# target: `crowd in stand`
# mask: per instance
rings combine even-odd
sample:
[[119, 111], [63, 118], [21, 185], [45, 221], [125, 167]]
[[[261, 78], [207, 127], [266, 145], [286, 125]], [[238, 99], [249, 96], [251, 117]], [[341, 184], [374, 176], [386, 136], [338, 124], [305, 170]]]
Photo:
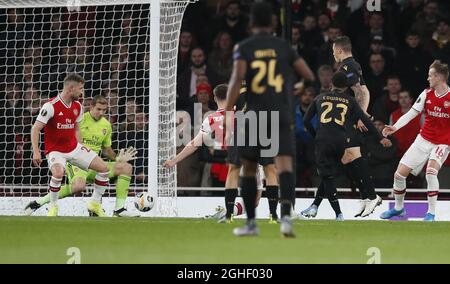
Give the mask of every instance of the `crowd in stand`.
[[[347, 35], [352, 39], [354, 55], [362, 66], [364, 77], [370, 93], [370, 104], [368, 112], [374, 116], [377, 128], [381, 131], [385, 124], [395, 123], [401, 115], [407, 112], [417, 97], [428, 85], [427, 79], [429, 66], [435, 58], [450, 64], [450, 5], [448, 1], [418, 0], [381, 1], [381, 11], [369, 12], [365, 1], [329, 0], [292, 0], [292, 46], [306, 61], [316, 74], [317, 81], [308, 87], [298, 83], [294, 92], [296, 98], [297, 186], [304, 187], [317, 186], [317, 178], [314, 163], [314, 140], [303, 126], [303, 115], [317, 94], [331, 89], [331, 77], [336, 67], [332, 51], [333, 42], [338, 36]], [[231, 73], [233, 46], [250, 34], [248, 14], [250, 1], [202, 1], [188, 8], [181, 33], [178, 57], [178, 77], [177, 110], [191, 112], [194, 103], [200, 100], [197, 86], [207, 83], [213, 87], [220, 83], [227, 83]], [[419, 132], [422, 121], [419, 117], [392, 137], [393, 148], [382, 148], [373, 137], [366, 137], [366, 155], [376, 187], [391, 188], [393, 174], [400, 158], [412, 143]], [[209, 175], [207, 162], [203, 162], [201, 156], [192, 158], [179, 164], [178, 186], [207, 186]], [[273, 30], [275, 35], [281, 36], [280, 17], [273, 16]], [[423, 187], [423, 177], [408, 179], [410, 187]], [[338, 186], [343, 187], [352, 186], [343, 174], [339, 179]], [[450, 187], [450, 180], [442, 179], [443, 187]], [[280, 1], [272, 1], [276, 8], [280, 8]], [[183, 173], [194, 172], [199, 173], [188, 176]]]
[[[148, 6], [134, 10], [91, 7], [76, 13], [50, 8], [31, 11], [12, 9], [1, 11], [0, 23], [0, 107], [2, 111], [0, 127], [6, 138], [0, 142], [0, 175], [1, 183], [41, 183], [40, 178], [47, 178], [47, 173], [31, 167], [30, 156], [29, 128], [43, 102], [57, 94], [64, 75], [69, 72], [79, 72], [87, 81], [84, 105], [88, 108], [89, 98], [100, 93], [109, 99], [110, 106], [108, 117], [115, 128], [115, 147], [134, 146], [142, 150], [136, 165], [135, 182], [145, 182], [146, 144], [146, 108], [149, 96], [148, 85], [149, 56], [144, 43], [148, 38]], [[331, 77], [336, 67], [332, 52], [333, 41], [339, 36], [348, 35], [352, 40], [355, 58], [361, 63], [370, 95], [369, 113], [374, 116], [377, 128], [381, 130], [385, 124], [393, 123], [410, 108], [417, 97], [428, 86], [427, 79], [428, 67], [435, 58], [450, 64], [450, 2], [442, 0], [381, 0], [381, 11], [369, 12], [365, 0], [292, 0], [292, 46], [306, 61], [316, 74], [316, 83], [309, 85], [297, 84], [293, 92], [296, 98], [297, 186], [305, 187], [318, 186], [313, 154], [314, 140], [304, 128], [302, 117], [316, 95], [331, 89]], [[250, 35], [248, 12], [252, 1], [202, 0], [188, 6], [180, 33], [177, 68], [177, 91], [176, 108], [182, 118], [184, 111], [193, 115], [195, 103], [202, 103], [202, 113], [216, 109], [212, 96], [212, 89], [219, 84], [228, 82], [233, 67], [233, 46]], [[376, 187], [391, 187], [393, 173], [399, 159], [415, 139], [422, 122], [420, 116], [392, 137], [393, 147], [384, 149], [373, 138], [367, 137], [365, 150]], [[212, 186], [210, 163], [202, 159], [202, 155], [194, 155], [178, 165], [178, 186]], [[281, 36], [280, 1], [271, 1], [278, 12], [273, 18], [274, 35]], [[409, 180], [409, 186], [423, 187], [423, 179], [419, 177]], [[339, 188], [351, 186], [344, 175], [338, 181]], [[450, 187], [450, 181], [443, 178], [441, 187]]]

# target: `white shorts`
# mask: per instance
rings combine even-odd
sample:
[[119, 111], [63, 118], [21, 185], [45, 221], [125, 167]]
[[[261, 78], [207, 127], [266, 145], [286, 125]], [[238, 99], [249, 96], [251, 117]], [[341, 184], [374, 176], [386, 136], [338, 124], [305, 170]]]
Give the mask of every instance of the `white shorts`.
[[425, 165], [429, 160], [435, 160], [441, 167], [446, 160], [449, 154], [449, 146], [444, 144], [437, 145], [430, 142], [426, 140], [419, 134], [414, 142], [407, 151], [402, 158], [400, 163], [406, 166], [412, 170], [412, 174], [416, 176], [421, 172]]
[[91, 163], [97, 155], [94, 151], [91, 150], [79, 143], [78, 143], [76, 147], [73, 151], [68, 153], [64, 153], [56, 151], [51, 152], [46, 156], [48, 164], [50, 170], [54, 164], [61, 164], [65, 168], [67, 162], [84, 170], [88, 170]]

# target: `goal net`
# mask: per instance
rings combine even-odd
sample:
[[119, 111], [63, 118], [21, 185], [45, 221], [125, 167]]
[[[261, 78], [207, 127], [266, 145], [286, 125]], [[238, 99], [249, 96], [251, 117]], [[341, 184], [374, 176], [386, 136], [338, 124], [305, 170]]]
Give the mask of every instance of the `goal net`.
[[[133, 162], [134, 170], [129, 196], [134, 196], [137, 191], [149, 190], [159, 197], [154, 210], [158, 216], [176, 216], [176, 171], [162, 168], [162, 163], [175, 155], [175, 124], [176, 68], [179, 33], [184, 10], [192, 0], [9, 0], [0, 0], [0, 100], [0, 132], [4, 138], [0, 142], [0, 215], [18, 215], [28, 201], [46, 194], [48, 189], [49, 172], [45, 160], [40, 169], [32, 166], [30, 132], [40, 107], [50, 98], [56, 96], [61, 89], [64, 78], [70, 72], [80, 73], [86, 81], [83, 103], [87, 112], [93, 96], [102, 95], [107, 98], [109, 105], [107, 116], [113, 127], [113, 150], [132, 146], [138, 149], [138, 158]], [[86, 210], [75, 205], [68, 205], [74, 216]], [[104, 197], [115, 197], [115, 187], [112, 182]], [[91, 196], [90, 186], [82, 196]]]

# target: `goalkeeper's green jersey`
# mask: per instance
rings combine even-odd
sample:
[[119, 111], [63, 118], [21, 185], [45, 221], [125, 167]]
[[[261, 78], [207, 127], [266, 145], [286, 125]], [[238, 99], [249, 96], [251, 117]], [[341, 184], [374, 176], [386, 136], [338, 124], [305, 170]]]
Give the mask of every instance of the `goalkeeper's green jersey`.
[[112, 128], [111, 124], [107, 119], [103, 117], [98, 121], [93, 118], [92, 117], [89, 112], [84, 112], [83, 119], [79, 126], [80, 126], [81, 133], [84, 145], [98, 154], [99, 154], [103, 147], [104, 148], [110, 147], [112, 144]]

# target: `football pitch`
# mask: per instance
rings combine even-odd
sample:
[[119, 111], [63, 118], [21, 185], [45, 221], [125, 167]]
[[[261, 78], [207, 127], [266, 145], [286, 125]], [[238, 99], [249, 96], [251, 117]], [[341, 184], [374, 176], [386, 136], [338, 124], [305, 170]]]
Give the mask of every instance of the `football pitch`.
[[138, 218], [134, 219], [108, 218], [66, 217], [51, 218], [45, 217], [0, 217], [0, 263], [63, 263], [71, 262], [76, 254], [80, 263], [194, 263], [211, 264], [230, 263], [234, 264], [249, 263], [273, 264], [278, 263], [355, 263], [364, 264], [376, 258], [382, 263], [450, 263], [450, 223], [446, 222], [427, 223], [421, 222], [355, 221], [336, 222], [332, 221], [295, 221], [296, 239], [283, 239], [279, 233], [279, 226], [270, 224], [265, 220], [259, 220], [260, 237], [237, 238], [232, 235], [232, 229], [244, 223], [240, 219], [231, 224], [218, 224], [211, 220], [192, 219]]

